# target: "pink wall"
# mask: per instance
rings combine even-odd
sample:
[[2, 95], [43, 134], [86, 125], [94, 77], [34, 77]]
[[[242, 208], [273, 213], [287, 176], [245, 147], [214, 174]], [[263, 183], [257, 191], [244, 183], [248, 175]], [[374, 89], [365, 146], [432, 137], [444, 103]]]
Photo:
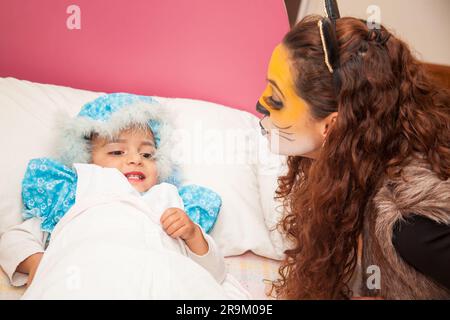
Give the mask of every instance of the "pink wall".
[[[69, 0], [0, 0], [0, 77], [10, 76], [32, 81], [62, 85], [91, 90], [110, 92], [129, 92], [141, 94], [191, 98], [207, 100], [253, 112], [257, 100], [264, 87], [267, 63], [273, 48], [282, 38], [289, 28], [283, 0]], [[73, 3], [81, 8], [81, 30], [69, 30], [65, 24], [70, 15], [65, 10]]]

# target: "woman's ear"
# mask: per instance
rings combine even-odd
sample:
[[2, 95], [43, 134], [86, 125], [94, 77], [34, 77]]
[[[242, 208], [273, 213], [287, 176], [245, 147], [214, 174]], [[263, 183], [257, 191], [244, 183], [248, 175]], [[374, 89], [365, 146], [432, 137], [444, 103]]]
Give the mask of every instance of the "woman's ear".
[[338, 114], [338, 112], [333, 112], [322, 121], [322, 124], [321, 133], [324, 138], [326, 138], [328, 134], [334, 125], [335, 121], [336, 122]]

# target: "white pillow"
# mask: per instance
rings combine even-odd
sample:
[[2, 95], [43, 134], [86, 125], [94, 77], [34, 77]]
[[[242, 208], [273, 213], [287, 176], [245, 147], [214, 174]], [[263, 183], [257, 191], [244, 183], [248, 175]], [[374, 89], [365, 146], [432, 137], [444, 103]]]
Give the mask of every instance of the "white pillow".
[[259, 119], [252, 114], [205, 101], [185, 99], [165, 99], [163, 102], [172, 113], [176, 129], [173, 135], [173, 156], [181, 165], [185, 183], [194, 183], [213, 189], [221, 195], [223, 203], [218, 219], [211, 233], [226, 256], [238, 255], [250, 250], [259, 255], [276, 259], [282, 258], [284, 247], [279, 232], [269, 232], [279, 219], [280, 211], [275, 210], [278, 205], [273, 200], [277, 183], [277, 178], [282, 169], [282, 158], [270, 153], [265, 139], [260, 132]]
[[[279, 219], [280, 211], [275, 209], [279, 205], [273, 199], [277, 176], [281, 173], [284, 158], [271, 154], [268, 150], [266, 141], [261, 137], [257, 118], [249, 113], [208, 102], [184, 99], [157, 98], [166, 106], [174, 118], [173, 155], [179, 162], [185, 183], [192, 183], [211, 188], [221, 195], [223, 202], [221, 211], [211, 234], [226, 256], [238, 255], [250, 250], [259, 255], [276, 259], [283, 258], [284, 243], [279, 233], [269, 231]], [[9, 227], [21, 222], [21, 181], [28, 162], [33, 157], [55, 156], [54, 143], [57, 134], [53, 131], [58, 113], [62, 110], [74, 117], [83, 104], [96, 98], [103, 93], [80, 90], [58, 86], [41, 84], [9, 78], [0, 78], [0, 140], [3, 150], [0, 160], [0, 173], [3, 181], [0, 187], [0, 235]]]
[[54, 135], [52, 131], [55, 115], [61, 110], [69, 111], [79, 109], [83, 103], [96, 98], [100, 93], [91, 92], [56, 86], [38, 84], [26, 81], [22, 81], [12, 78], [0, 78], [0, 144], [3, 148], [0, 160], [0, 174], [2, 178], [0, 186], [0, 235], [9, 227], [21, 222], [21, 183], [28, 161], [33, 158], [54, 155]]

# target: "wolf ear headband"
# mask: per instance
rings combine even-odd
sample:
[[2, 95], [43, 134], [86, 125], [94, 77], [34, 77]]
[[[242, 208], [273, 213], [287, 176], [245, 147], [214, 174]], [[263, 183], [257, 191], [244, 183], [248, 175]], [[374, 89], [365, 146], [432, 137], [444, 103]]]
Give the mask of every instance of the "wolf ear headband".
[[[335, 71], [339, 68], [339, 47], [336, 32], [336, 20], [340, 18], [339, 8], [338, 10], [337, 0], [325, 0], [324, 2], [326, 14], [326, 17], [318, 21], [318, 25], [325, 58], [325, 63], [330, 73], [335, 75]], [[366, 41], [370, 41], [375, 40], [380, 45], [384, 46], [392, 35], [388, 31], [384, 36], [382, 31], [387, 31], [379, 28], [373, 28], [369, 30]], [[334, 79], [338, 80], [336, 75]], [[360, 20], [366, 23], [366, 21]]]
[[336, 33], [336, 20], [340, 18], [340, 15], [336, 0], [325, 0], [325, 8], [327, 16], [318, 21], [318, 25], [325, 58], [325, 63], [329, 71], [332, 75], [339, 66], [339, 48]]

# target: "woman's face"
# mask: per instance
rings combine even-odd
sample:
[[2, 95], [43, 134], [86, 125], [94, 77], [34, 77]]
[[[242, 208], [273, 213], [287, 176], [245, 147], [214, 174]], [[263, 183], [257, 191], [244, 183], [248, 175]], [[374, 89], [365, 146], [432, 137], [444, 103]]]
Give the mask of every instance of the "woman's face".
[[321, 122], [313, 119], [308, 106], [295, 92], [294, 78], [290, 67], [288, 51], [281, 43], [274, 49], [269, 65], [267, 75], [267, 86], [259, 100], [257, 106], [257, 110], [266, 116], [261, 121], [261, 125], [265, 134], [268, 139], [271, 151], [275, 153], [285, 155], [291, 155], [315, 158], [317, 153], [321, 146], [324, 138], [321, 132]]

